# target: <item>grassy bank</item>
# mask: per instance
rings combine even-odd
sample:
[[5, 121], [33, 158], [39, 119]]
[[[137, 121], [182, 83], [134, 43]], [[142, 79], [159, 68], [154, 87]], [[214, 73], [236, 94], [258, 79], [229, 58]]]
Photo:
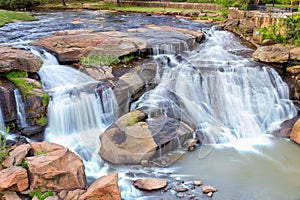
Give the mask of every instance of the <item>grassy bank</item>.
[[17, 12], [2, 10], [0, 10], [0, 26], [2, 26], [8, 23], [14, 22], [17, 21], [31, 21], [36, 20], [33, 16], [27, 13]]

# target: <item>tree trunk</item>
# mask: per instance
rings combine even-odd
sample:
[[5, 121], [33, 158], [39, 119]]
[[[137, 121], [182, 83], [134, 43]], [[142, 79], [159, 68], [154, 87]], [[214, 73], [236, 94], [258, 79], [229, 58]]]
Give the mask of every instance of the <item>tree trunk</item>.
[[62, 0], [62, 5], [65, 6], [66, 6], [65, 0]]
[[117, 0], [117, 6], [120, 7], [120, 0]]

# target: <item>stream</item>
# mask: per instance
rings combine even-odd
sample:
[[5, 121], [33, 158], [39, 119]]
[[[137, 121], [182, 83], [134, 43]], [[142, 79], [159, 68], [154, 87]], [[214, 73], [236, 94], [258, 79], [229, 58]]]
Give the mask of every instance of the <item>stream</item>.
[[[12, 23], [0, 28], [0, 45], [8, 45], [27, 49], [42, 57], [44, 64], [39, 72], [44, 90], [52, 96], [48, 108], [48, 126], [45, 132], [45, 140], [61, 144], [69, 148], [82, 157], [85, 163], [87, 176], [90, 182], [102, 175], [115, 171], [119, 172], [119, 183], [123, 199], [175, 199], [174, 191], [147, 193], [135, 189], [131, 183], [132, 178], [145, 177], [158, 177], [172, 181], [175, 177], [190, 180], [200, 179], [206, 184], [212, 185], [218, 189], [212, 199], [279, 199], [288, 199], [295, 200], [300, 198], [300, 147], [287, 139], [273, 137], [269, 133], [277, 128], [281, 122], [297, 115], [297, 110], [289, 99], [288, 86], [271, 67], [253, 61], [250, 56], [253, 51], [242, 44], [236, 36], [229, 32], [220, 30], [214, 26], [169, 16], [137, 14], [121, 14], [98, 11], [87, 11], [69, 12], [40, 12], [34, 13], [40, 21]], [[75, 29], [92, 29], [96, 31], [126, 31], [131, 28], [139, 28], [149, 24], [164, 25], [206, 32], [206, 38], [195, 50], [185, 52], [183, 61], [179, 62], [173, 55], [154, 55], [152, 59], [161, 60], [166, 59], [171, 62], [163, 62], [162, 73], [156, 76], [158, 84], [156, 88], [147, 92], [131, 106], [132, 110], [140, 108], [150, 116], [154, 116], [158, 113], [167, 118], [176, 116], [193, 127], [196, 131], [195, 135], [203, 141], [202, 145], [197, 145], [194, 151], [182, 154], [181, 149], [172, 153], [181, 155], [175, 163], [167, 168], [132, 166], [116, 166], [105, 163], [98, 155], [99, 145], [99, 130], [103, 131], [117, 118], [117, 106], [113, 91], [109, 88], [101, 93], [102, 102], [93, 90], [100, 82], [68, 66], [60, 65], [54, 56], [42, 49], [30, 46], [29, 43], [57, 31]], [[0, 132], [5, 130], [0, 108]], [[201, 199], [208, 199], [201, 192], [193, 191]]]

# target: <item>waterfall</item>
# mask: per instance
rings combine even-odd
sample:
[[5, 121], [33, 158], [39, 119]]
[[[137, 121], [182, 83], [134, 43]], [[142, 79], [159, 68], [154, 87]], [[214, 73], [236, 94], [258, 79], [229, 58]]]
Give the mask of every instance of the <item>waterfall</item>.
[[22, 99], [23, 98], [21, 94], [20, 93], [19, 89], [15, 89], [14, 91], [14, 95], [16, 104], [17, 113], [17, 117], [19, 125], [22, 128], [24, 128], [28, 126], [27, 124], [26, 117], [25, 108], [24, 110], [25, 106], [24, 103]]
[[[81, 156], [86, 164], [86, 171], [88, 177], [93, 173], [99, 173], [101, 168], [101, 164], [99, 164], [99, 157], [98, 152], [100, 144], [99, 136], [106, 127], [114, 121], [117, 115], [118, 106], [112, 89], [101, 82], [95, 80], [89, 76], [71, 67], [58, 64], [54, 56], [46, 52], [42, 52], [41, 56], [45, 62], [39, 72], [40, 77], [42, 82], [43, 88], [50, 96], [50, 101], [48, 107], [48, 126], [46, 130], [46, 140], [51, 141], [66, 146]], [[39, 53], [39, 51], [34, 52]]]
[[156, 57], [157, 64], [164, 64], [158, 69], [163, 69], [158, 78], [159, 82], [158, 86], [153, 90], [146, 93], [133, 105], [132, 109], [138, 108], [144, 110], [151, 117], [157, 117], [157, 113], [161, 113], [169, 117], [181, 120], [189, 124], [196, 129], [197, 136], [201, 139], [202, 143], [210, 143], [229, 142], [238, 139], [252, 137], [267, 133], [273, 129], [281, 122], [291, 118], [297, 114], [296, 110], [288, 95], [288, 86], [280, 77], [275, 70], [267, 66], [260, 66], [249, 58], [244, 58], [241, 54], [251, 51], [235, 40], [234, 35], [228, 32], [211, 29], [205, 42], [197, 49], [189, 53], [186, 57], [185, 61], [176, 61], [173, 56], [164, 55]]
[[0, 106], [0, 134], [2, 131], [2, 133], [6, 131], [4, 119], [1, 107], [1, 104]]

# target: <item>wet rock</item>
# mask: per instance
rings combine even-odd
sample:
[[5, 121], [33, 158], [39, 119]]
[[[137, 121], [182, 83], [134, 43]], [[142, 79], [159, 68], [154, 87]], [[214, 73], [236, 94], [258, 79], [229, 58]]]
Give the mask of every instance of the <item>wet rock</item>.
[[188, 191], [188, 188], [182, 187], [174, 187], [174, 190], [177, 192], [184, 192]]
[[264, 46], [258, 47], [252, 56], [255, 59], [253, 60], [260, 61], [270, 63], [285, 63], [288, 61], [289, 57], [289, 47], [286, 46], [282, 44], [274, 44], [276, 45]]
[[196, 139], [188, 139], [187, 142], [187, 146], [189, 151], [190, 151], [194, 150], [194, 146], [195, 146], [198, 140]]
[[207, 196], [211, 198], [213, 196], [213, 192], [209, 192], [208, 191]]
[[300, 144], [300, 119], [298, 119], [294, 125], [292, 131], [290, 135], [290, 139], [295, 142], [299, 144]]
[[194, 180], [193, 183], [195, 186], [199, 186], [203, 184], [203, 182], [199, 180]]
[[182, 193], [178, 193], [177, 192], [176, 197], [180, 198], [184, 198], [185, 196], [186, 195]]
[[150, 166], [149, 165], [149, 161], [147, 160], [142, 160], [141, 162], [141, 166], [144, 167]]
[[0, 51], [0, 73], [7, 72], [14, 70], [20, 70], [28, 72], [38, 72], [42, 65], [42, 61], [41, 58], [35, 55], [30, 52], [13, 47], [3, 46], [1, 46]]
[[87, 200], [85, 199], [94, 200], [100, 200], [98, 199], [104, 200], [108, 200], [112, 199], [117, 200], [121, 200], [121, 196], [120, 189], [118, 185], [118, 173], [113, 173], [106, 176], [104, 176], [96, 180], [79, 199], [80, 200]]
[[138, 179], [133, 181], [133, 185], [137, 188], [142, 190], [146, 190], [149, 191], [161, 189], [167, 186], [167, 182], [166, 180], [145, 178], [146, 179]]
[[278, 129], [273, 131], [271, 134], [278, 137], [289, 138], [292, 131], [294, 125], [299, 118], [299, 116], [297, 116], [293, 118], [285, 121], [281, 123], [279, 128]]
[[16, 86], [5, 78], [0, 76], [0, 104], [5, 122], [9, 122], [13, 121], [17, 119], [17, 115], [15, 114], [16, 110], [16, 106], [14, 94], [14, 90], [16, 89]]
[[4, 169], [0, 171], [0, 191], [2, 191], [6, 189], [14, 191], [23, 191], [27, 189], [29, 185], [28, 184], [28, 177], [26, 169], [16, 166], [11, 166], [10, 168]]
[[203, 186], [202, 188], [202, 192], [205, 193], [216, 192], [217, 190], [217, 189], [211, 186]]
[[81, 189], [85, 187], [86, 180], [85, 176], [84, 167], [82, 159], [68, 149], [60, 145], [48, 142], [33, 142], [29, 144], [33, 150], [35, 154], [41, 154], [33, 157], [28, 157], [25, 159], [29, 169], [28, 170], [30, 181], [30, 189], [33, 190], [38, 189], [42, 191], [55, 191], [70, 190]]
[[22, 200], [17, 194], [16, 192], [12, 191], [3, 191], [5, 192], [1, 192], [3, 196], [2, 195], [1, 200]]
[[101, 145], [102, 143], [99, 153], [102, 158], [112, 163], [119, 164], [139, 164], [143, 160], [148, 160], [155, 153], [157, 146], [148, 127], [147, 123], [142, 121], [146, 116], [143, 112], [136, 110], [125, 115], [120, 118], [108, 128], [105, 132], [100, 135]]

